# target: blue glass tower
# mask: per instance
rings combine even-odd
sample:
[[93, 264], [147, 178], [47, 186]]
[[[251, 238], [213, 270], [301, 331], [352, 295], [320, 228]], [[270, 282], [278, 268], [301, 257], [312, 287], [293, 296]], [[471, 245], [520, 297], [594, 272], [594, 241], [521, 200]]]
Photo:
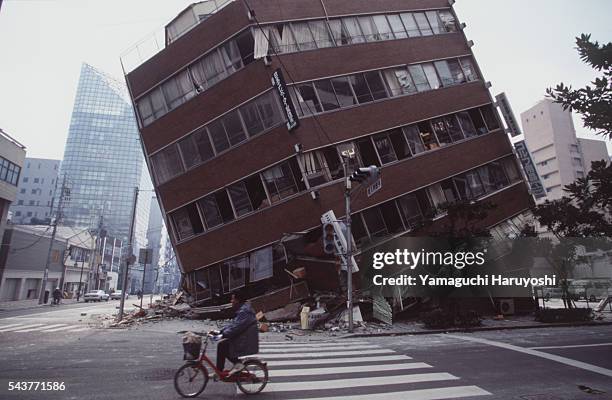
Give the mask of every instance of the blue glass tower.
[[[85, 63], [81, 67], [80, 77], [61, 169], [61, 180], [65, 175], [67, 184], [71, 191], [69, 201], [64, 205], [63, 224], [86, 228], [97, 227], [102, 215], [102, 224], [108, 235], [122, 240], [127, 243], [133, 203], [134, 187], [138, 186], [143, 189], [150, 189], [148, 173], [143, 173], [144, 161], [137, 126], [125, 84]], [[137, 208], [134, 252], [146, 243], [146, 227], [148, 216], [148, 195], [143, 197]]]

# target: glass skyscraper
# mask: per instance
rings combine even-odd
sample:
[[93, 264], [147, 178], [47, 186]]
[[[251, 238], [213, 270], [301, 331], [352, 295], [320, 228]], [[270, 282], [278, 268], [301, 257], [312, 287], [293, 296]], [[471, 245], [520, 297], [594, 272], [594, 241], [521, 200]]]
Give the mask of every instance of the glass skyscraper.
[[[96, 228], [102, 215], [102, 224], [108, 235], [123, 240], [127, 245], [133, 202], [134, 188], [151, 189], [149, 174], [144, 171], [144, 161], [136, 122], [125, 84], [85, 63], [82, 67], [60, 174], [60, 183], [64, 175], [71, 195], [64, 205], [63, 224], [86, 228]], [[150, 193], [140, 193], [137, 209], [134, 252], [145, 245]]]

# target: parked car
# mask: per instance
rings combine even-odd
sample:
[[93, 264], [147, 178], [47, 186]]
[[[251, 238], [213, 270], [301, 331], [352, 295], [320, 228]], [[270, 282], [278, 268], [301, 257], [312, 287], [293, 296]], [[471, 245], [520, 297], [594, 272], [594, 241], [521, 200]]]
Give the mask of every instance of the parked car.
[[100, 302], [104, 300], [105, 301], [109, 301], [110, 296], [102, 290], [96, 290], [88, 292], [84, 296], [84, 300], [85, 302], [94, 301], [98, 301]]
[[[122, 290], [116, 290], [118, 291], [114, 291], [110, 296], [110, 299], [115, 300], [121, 299], [122, 295]], [[125, 297], [125, 299], [127, 299], [129, 298], [129, 294], [126, 294]]]

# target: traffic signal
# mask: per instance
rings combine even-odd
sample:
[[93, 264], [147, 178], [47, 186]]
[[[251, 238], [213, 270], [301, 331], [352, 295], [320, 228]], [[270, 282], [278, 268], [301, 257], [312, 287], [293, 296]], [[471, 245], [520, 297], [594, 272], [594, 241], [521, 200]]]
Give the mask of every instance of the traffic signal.
[[373, 165], [368, 167], [364, 167], [356, 169], [350, 177], [349, 176], [350, 181], [357, 182], [361, 183], [367, 180], [370, 181], [374, 181], [378, 179], [379, 173], [379, 168]]
[[323, 246], [325, 254], [334, 254], [336, 249], [335, 240], [335, 231], [333, 223], [324, 223], [323, 226]]

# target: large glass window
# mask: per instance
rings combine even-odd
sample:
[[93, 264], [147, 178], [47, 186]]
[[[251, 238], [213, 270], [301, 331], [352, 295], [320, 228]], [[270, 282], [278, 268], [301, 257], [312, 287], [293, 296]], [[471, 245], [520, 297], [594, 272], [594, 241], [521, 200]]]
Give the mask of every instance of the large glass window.
[[420, 31], [423, 36], [428, 36], [433, 34], [433, 32], [430, 26], [426, 16], [425, 13], [422, 13], [418, 12], [420, 13], [415, 13], [413, 14], [417, 24]]
[[340, 105], [337, 98], [332, 85], [331, 81], [326, 79], [314, 82], [314, 85], [317, 91], [318, 96], [322, 104], [323, 110], [327, 111], [334, 110], [340, 108]]
[[416, 22], [412, 13], [403, 13], [400, 15], [403, 23], [407, 31], [409, 37], [416, 37], [421, 36], [421, 34]]
[[345, 107], [354, 105], [358, 104], [350, 84], [348, 77], [337, 77], [330, 80], [336, 95], [338, 102], [341, 107]]
[[162, 86], [166, 101], [170, 108], [173, 109], [184, 103], [195, 95], [195, 90], [188, 71], [185, 70], [166, 81]]
[[396, 14], [391, 14], [393, 15], [387, 15], [387, 18], [390, 24], [392, 32], [397, 39], [407, 38], [408, 36], [405, 29], [400, 16]]
[[222, 56], [227, 72], [231, 74], [243, 67], [242, 57], [237, 42], [234, 40], [230, 40], [225, 44], [220, 47], [221, 56]]
[[178, 240], [182, 240], [193, 236], [202, 233], [204, 230], [197, 208], [195, 202], [174, 212], [170, 215], [174, 224], [175, 231], [178, 237]]
[[378, 154], [383, 165], [398, 160], [394, 150], [391, 142], [387, 134], [385, 133], [378, 135], [374, 136], [374, 141]]
[[358, 102], [361, 104], [373, 101], [372, 93], [370, 91], [365, 78], [363, 74], [350, 75], [349, 80], [351, 81], [353, 89], [357, 97]]
[[248, 194], [253, 210], [258, 210], [263, 209], [269, 206], [269, 201], [263, 185], [263, 183], [260, 175], [256, 174], [244, 180], [244, 184]]
[[473, 137], [477, 135], [478, 133], [474, 125], [468, 112], [461, 112], [457, 114], [457, 117], [459, 121], [463, 131], [466, 137]]
[[179, 142], [180, 150], [187, 168], [190, 168], [200, 164], [205, 161], [212, 158], [215, 154], [210, 141], [206, 128], [203, 128]]
[[159, 185], [184, 172], [177, 146], [173, 144], [152, 156], [151, 159], [156, 179]]
[[228, 149], [230, 146], [230, 144], [221, 118], [212, 123], [208, 125], [208, 129], [210, 133], [214, 147], [217, 153], [220, 153]]
[[472, 57], [464, 57], [460, 59], [460, 61], [461, 65], [466, 78], [469, 81], [474, 81], [478, 79], [478, 75], [472, 61]]
[[327, 175], [325, 170], [322, 166], [318, 151], [298, 154], [297, 159], [302, 172], [308, 182], [309, 187], [315, 187], [324, 183], [327, 182]]
[[373, 165], [380, 166], [380, 161], [379, 161], [375, 150], [370, 137], [360, 139], [356, 141], [357, 147], [359, 151], [359, 156], [364, 166], [369, 166]]
[[325, 21], [321, 20], [322, 21], [311, 21], [308, 23], [311, 31], [313, 35], [316, 46], [320, 48], [332, 47], [334, 44], [331, 39], [327, 25]]
[[373, 20], [371, 16], [364, 16], [362, 17], [358, 17], [358, 21], [366, 41], [370, 42], [379, 40], [378, 31], [377, 33], [376, 27]]
[[249, 258], [245, 256], [234, 258], [226, 262], [227, 270], [229, 273], [228, 279], [229, 283], [229, 292], [234, 290], [246, 286], [246, 279], [247, 271], [250, 271], [249, 262]]
[[223, 223], [227, 223], [235, 219], [231, 204], [227, 193], [224, 189], [215, 193], [214, 195]]
[[220, 225], [224, 222], [219, 209], [215, 195], [210, 195], [198, 201], [198, 203], [204, 219], [207, 230]]
[[401, 232], [405, 230], [399, 211], [394, 200], [387, 202], [382, 204], [378, 207], [382, 216], [387, 229], [388, 233], [397, 233]]
[[439, 21], [438, 13], [435, 11], [428, 11], [427, 13], [426, 11], [426, 16], [429, 23], [434, 34], [440, 34], [444, 32], [442, 26], [440, 19]]
[[393, 33], [386, 16], [384, 15], [374, 15], [373, 18], [374, 24], [378, 32], [379, 40], [389, 40], [394, 39]]
[[480, 135], [484, 134], [488, 132], [488, 130], [480, 113], [478, 109], [470, 109], [472, 110], [468, 110], [468, 113], [471, 118], [472, 122], [478, 133]]
[[417, 124], [420, 136], [421, 139], [424, 145], [426, 150], [433, 150], [439, 147], [438, 143], [429, 123], [427, 122], [422, 122]]
[[350, 38], [350, 43], [353, 44], [362, 43], [366, 41], [362, 33], [361, 29], [357, 20], [357, 18], [353, 17], [346, 17], [341, 19], [345, 30]]
[[370, 237], [378, 237], [387, 235], [388, 231], [381, 213], [379, 207], [375, 207], [366, 210], [362, 212], [363, 217], [364, 221], [369, 233]]
[[336, 44], [338, 46], [347, 45], [351, 43], [350, 35], [345, 28], [340, 19], [333, 19], [329, 21], [329, 26]]
[[376, 100], [383, 99], [388, 97], [385, 85], [382, 79], [380, 71], [372, 71], [364, 73], [365, 78], [374, 99]]
[[273, 252], [273, 247], [269, 246], [264, 248], [250, 253], [249, 257], [250, 259], [250, 282], [254, 282], [273, 277], [273, 267], [274, 263]]
[[291, 162], [296, 160], [290, 160], [267, 170], [263, 172], [263, 178], [269, 193], [272, 204], [285, 198], [296, 194], [300, 189], [299, 185], [301, 176], [301, 174], [298, 167]]
[[422, 65], [409, 65], [408, 69], [417, 89], [420, 92], [432, 89], [430, 85]]
[[453, 15], [450, 11], [444, 10], [439, 10], [438, 13], [443, 26], [446, 32], [456, 32], [457, 28], [455, 19]]
[[223, 116], [222, 120], [231, 146], [234, 146], [247, 139], [244, 130], [240, 117], [237, 111], [234, 111], [230, 113]]
[[343, 165], [337, 150], [333, 147], [327, 147], [320, 150], [325, 160], [331, 179], [333, 180], [342, 178], [344, 176]]
[[411, 125], [402, 129], [404, 133], [406, 139], [410, 147], [412, 154], [418, 154], [426, 150], [424, 143], [421, 139], [421, 135], [419, 129], [416, 125]]
[[434, 67], [432, 63], [427, 63], [422, 65], [431, 89], [438, 89], [441, 85], [438, 76]]
[[315, 49], [317, 47], [314, 40], [312, 33], [309, 26], [307, 22], [295, 22], [290, 24], [293, 31], [295, 39], [298, 45], [300, 51]]
[[496, 111], [490, 106], [484, 106], [480, 108], [480, 110], [484, 118], [484, 119], [489, 131], [495, 130], [500, 128], [499, 122], [498, 120]]
[[247, 189], [244, 182], [238, 182], [228, 188], [228, 192], [233, 204], [235, 212], [237, 217], [250, 213], [253, 209], [248, 194]]
[[413, 228], [423, 221], [424, 217], [418, 202], [417, 197], [413, 194], [409, 194], [402, 197], [397, 200], [397, 203], [400, 208], [403, 220], [406, 226], [410, 228]]
[[296, 91], [297, 99], [304, 115], [310, 115], [314, 113], [319, 113], [323, 110], [315, 91], [313, 87], [312, 83], [305, 83], [303, 84], [298, 84], [294, 86]]
[[493, 162], [482, 167], [478, 168], [478, 173], [484, 185], [486, 191], [490, 192], [501, 189], [509, 184], [508, 179], [505, 174], [501, 163], [497, 162]]

